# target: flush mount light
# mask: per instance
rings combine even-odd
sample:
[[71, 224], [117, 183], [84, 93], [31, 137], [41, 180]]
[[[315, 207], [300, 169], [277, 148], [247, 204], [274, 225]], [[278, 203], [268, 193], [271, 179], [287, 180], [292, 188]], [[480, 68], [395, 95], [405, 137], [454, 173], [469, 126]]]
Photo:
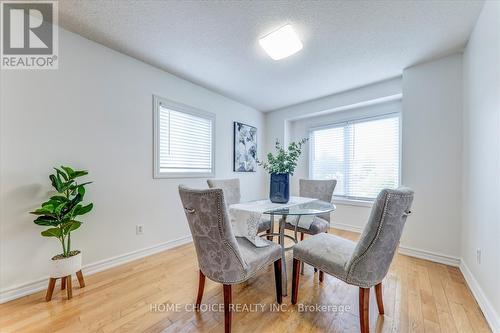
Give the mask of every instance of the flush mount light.
[[261, 46], [271, 58], [275, 60], [279, 60], [287, 57], [299, 51], [303, 48], [303, 45], [299, 38], [295, 32], [292, 26], [288, 24], [269, 34], [260, 39], [259, 43]]

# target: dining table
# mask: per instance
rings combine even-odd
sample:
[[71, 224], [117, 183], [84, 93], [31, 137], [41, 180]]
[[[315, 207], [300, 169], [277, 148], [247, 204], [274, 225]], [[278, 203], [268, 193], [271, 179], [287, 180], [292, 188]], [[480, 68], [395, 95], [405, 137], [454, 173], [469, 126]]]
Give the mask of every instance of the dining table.
[[[287, 203], [274, 203], [269, 200], [260, 200], [240, 203], [229, 206], [229, 213], [234, 232], [237, 237], [245, 237], [257, 247], [261, 247], [270, 245], [261, 238], [274, 239], [276, 237], [281, 248], [282, 266], [282, 295], [287, 296], [288, 285], [287, 281], [286, 252], [292, 249], [294, 245], [298, 242], [298, 227], [308, 229], [315, 216], [329, 213], [335, 211], [336, 207], [333, 203], [312, 198], [298, 197], [291, 197]], [[258, 226], [260, 222], [268, 217], [271, 222], [271, 227], [270, 232], [258, 235]], [[292, 235], [285, 233], [285, 225], [287, 222], [291, 224], [295, 227], [292, 231]], [[294, 243], [290, 246], [286, 246], [285, 239], [291, 239]], [[274, 230], [277, 216], [279, 224], [277, 233]]]

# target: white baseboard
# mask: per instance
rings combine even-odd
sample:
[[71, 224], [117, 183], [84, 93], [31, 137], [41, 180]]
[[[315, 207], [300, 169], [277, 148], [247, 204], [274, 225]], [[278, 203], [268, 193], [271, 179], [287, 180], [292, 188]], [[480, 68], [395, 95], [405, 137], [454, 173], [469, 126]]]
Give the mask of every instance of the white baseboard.
[[[83, 274], [87, 276], [132, 261], [182, 245], [192, 241], [192, 236], [184, 236], [186, 237], [179, 238], [146, 248], [134, 251], [121, 255], [85, 265], [82, 268]], [[47, 288], [48, 276], [31, 282], [16, 286], [0, 291], [0, 304], [28, 295], [38, 292]]]
[[400, 245], [398, 253], [405, 255], [421, 259], [423, 259], [455, 267], [459, 267], [461, 261], [460, 258], [455, 257], [430, 251], [423, 250], [410, 247], [402, 245]]
[[459, 267], [467, 283], [480, 307], [490, 327], [493, 332], [500, 333], [500, 318], [496, 313], [493, 307], [486, 296], [481, 287], [466, 264], [462, 259]]
[[354, 232], [361, 233], [363, 229], [362, 227], [355, 226], [347, 224], [337, 223], [332, 222], [331, 224], [330, 222], [330, 227], [335, 228], [341, 230], [349, 231]]
[[[424, 250], [422, 250], [402, 245], [400, 245], [398, 253], [405, 255], [444, 264], [456, 267], [459, 267], [460, 263], [460, 258], [455, 257]], [[333, 228], [359, 233], [361, 233], [363, 229], [362, 227], [355, 226], [347, 224], [337, 223], [331, 223], [331, 227]]]

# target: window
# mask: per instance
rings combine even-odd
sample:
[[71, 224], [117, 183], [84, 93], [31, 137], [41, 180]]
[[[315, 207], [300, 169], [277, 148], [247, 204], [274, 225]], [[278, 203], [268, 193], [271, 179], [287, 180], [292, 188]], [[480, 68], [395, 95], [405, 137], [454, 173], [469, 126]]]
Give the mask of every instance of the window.
[[399, 186], [400, 172], [400, 119], [399, 114], [390, 114], [382, 116], [346, 122], [311, 130], [310, 135], [310, 162], [309, 171], [311, 179], [337, 179], [337, 185], [333, 194], [347, 199], [362, 200], [374, 200], [382, 188], [395, 188]]
[[154, 178], [210, 177], [215, 176], [214, 153], [215, 115], [154, 96], [154, 127], [155, 131], [154, 138]]

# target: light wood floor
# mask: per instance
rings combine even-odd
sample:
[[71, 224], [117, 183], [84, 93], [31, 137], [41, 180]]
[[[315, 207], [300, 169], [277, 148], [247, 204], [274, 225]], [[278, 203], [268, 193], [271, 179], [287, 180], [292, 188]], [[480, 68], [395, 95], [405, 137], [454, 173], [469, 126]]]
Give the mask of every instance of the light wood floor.
[[[193, 246], [190, 244], [132, 262], [128, 264], [86, 277], [86, 287], [80, 290], [75, 281], [73, 299], [66, 300], [64, 292], [56, 291], [52, 301], [47, 303], [42, 292], [0, 305], [0, 332], [223, 332], [223, 313], [210, 311], [199, 313], [185, 311], [184, 305], [195, 301], [198, 279], [196, 255]], [[463, 277], [457, 268], [404, 256], [397, 255], [384, 282], [383, 294], [386, 316], [378, 316], [374, 293], [372, 289], [370, 304], [370, 331], [376, 332], [490, 332], [486, 322]], [[316, 312], [298, 313], [296, 307], [290, 305], [290, 295], [283, 300], [283, 311], [269, 311], [270, 304], [275, 304], [274, 277], [271, 267], [246, 283], [233, 287], [233, 302], [241, 304], [262, 304], [266, 306], [265, 312], [240, 312], [233, 315], [233, 332], [359, 332], [358, 305], [358, 288], [343, 283], [326, 274], [324, 283], [319, 284], [318, 277], [311, 267], [306, 267], [305, 275], [300, 278], [299, 303], [350, 306], [350, 311], [340, 312]], [[222, 285], [207, 280], [203, 303], [211, 305], [222, 304]], [[357, 239], [357, 234], [332, 229], [332, 233], [351, 239]], [[165, 304], [181, 303], [180, 312], [167, 311]], [[291, 268], [291, 256], [286, 261]]]

